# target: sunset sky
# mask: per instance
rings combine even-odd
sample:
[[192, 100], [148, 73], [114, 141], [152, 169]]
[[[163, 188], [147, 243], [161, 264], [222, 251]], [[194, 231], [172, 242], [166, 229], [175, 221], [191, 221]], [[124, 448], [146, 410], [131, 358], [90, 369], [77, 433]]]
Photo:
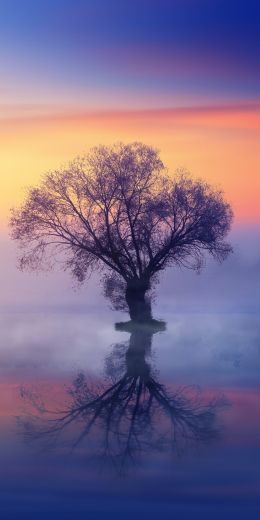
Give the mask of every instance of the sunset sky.
[[25, 186], [37, 182], [41, 174], [50, 169], [55, 168], [96, 144], [139, 140], [157, 147], [170, 171], [184, 166], [197, 176], [201, 176], [222, 187], [234, 208], [237, 221], [256, 222], [260, 217], [259, 195], [260, 191], [259, 156], [260, 116], [260, 80], [258, 24], [260, 9], [259, 1], [199, 0], [163, 0], [159, 3], [151, 0], [135, 0], [126, 3], [113, 0], [75, 0], [47, 0], [43, 2], [11, 0], [1, 0], [0, 33], [0, 56], [1, 62], [0, 107], [1, 228], [6, 227], [10, 207], [23, 199]]

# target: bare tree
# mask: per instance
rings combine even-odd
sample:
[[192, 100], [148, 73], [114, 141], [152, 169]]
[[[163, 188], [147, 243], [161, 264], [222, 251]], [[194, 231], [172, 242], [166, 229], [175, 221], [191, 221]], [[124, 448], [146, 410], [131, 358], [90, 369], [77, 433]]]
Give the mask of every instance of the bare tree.
[[57, 260], [81, 282], [95, 269], [103, 269], [106, 280], [112, 279], [114, 283], [123, 284], [131, 318], [135, 320], [151, 319], [150, 306], [146, 304], [146, 294], [159, 272], [171, 265], [184, 266], [197, 270], [201, 268], [206, 252], [221, 262], [230, 252], [232, 247], [224, 240], [230, 228], [232, 217], [232, 210], [224, 200], [222, 193], [200, 180], [193, 180], [187, 173], [183, 172], [174, 177], [168, 175], [156, 150], [141, 143], [119, 144], [112, 147], [98, 146], [87, 155], [76, 159], [65, 168], [46, 174], [40, 186], [29, 189], [26, 200], [21, 208], [13, 210], [10, 222], [12, 237], [21, 244], [20, 268], [38, 269], [46, 264], [52, 266]]

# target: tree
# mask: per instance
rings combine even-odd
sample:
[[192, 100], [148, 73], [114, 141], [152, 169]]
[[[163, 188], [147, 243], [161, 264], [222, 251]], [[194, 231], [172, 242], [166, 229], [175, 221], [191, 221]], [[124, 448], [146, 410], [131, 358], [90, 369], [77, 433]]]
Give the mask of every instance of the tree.
[[30, 187], [24, 204], [19, 208], [13, 210], [10, 222], [12, 237], [21, 244], [20, 268], [38, 269], [46, 264], [52, 266], [57, 260], [82, 283], [93, 269], [103, 270], [106, 286], [115, 287], [123, 284], [131, 318], [140, 321], [152, 318], [146, 295], [159, 272], [171, 265], [184, 266], [197, 270], [202, 267], [206, 252], [221, 262], [231, 251], [230, 245], [224, 240], [230, 228], [232, 217], [231, 207], [223, 198], [222, 192], [214, 189], [202, 180], [194, 180], [187, 172], [179, 172], [174, 178], [168, 174], [156, 150], [141, 143], [124, 144], [120, 143], [112, 147], [100, 146], [95, 148], [87, 155], [77, 158], [65, 168], [46, 174], [39, 187]]

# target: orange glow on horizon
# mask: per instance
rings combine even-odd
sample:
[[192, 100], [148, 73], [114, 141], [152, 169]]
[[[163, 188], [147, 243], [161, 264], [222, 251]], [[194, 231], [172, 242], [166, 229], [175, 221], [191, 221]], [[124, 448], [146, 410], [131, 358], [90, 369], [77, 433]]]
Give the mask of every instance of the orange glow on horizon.
[[90, 147], [100, 144], [111, 144], [117, 141], [142, 141], [159, 149], [163, 160], [170, 172], [179, 167], [185, 167], [196, 177], [201, 177], [222, 188], [233, 207], [237, 222], [257, 222], [260, 218], [259, 196], [260, 192], [260, 158], [259, 149], [260, 127], [260, 106], [178, 109], [141, 111], [112, 111], [96, 113], [78, 113], [68, 112], [64, 114], [10, 118], [0, 121], [0, 139], [1, 197], [0, 214], [2, 227], [6, 227], [10, 208], [20, 203], [24, 197], [24, 187], [38, 183], [42, 174], [47, 171], [64, 165], [75, 156], [87, 152]]

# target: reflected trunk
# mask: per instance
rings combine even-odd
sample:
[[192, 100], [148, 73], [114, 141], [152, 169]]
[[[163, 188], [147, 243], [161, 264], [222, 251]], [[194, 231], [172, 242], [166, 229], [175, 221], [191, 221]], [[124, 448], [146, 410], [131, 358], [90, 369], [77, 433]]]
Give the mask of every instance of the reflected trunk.
[[149, 355], [151, 352], [152, 338], [155, 331], [151, 328], [138, 328], [132, 331], [130, 338], [129, 347], [126, 353], [126, 371], [128, 376], [133, 377], [141, 377], [145, 382], [150, 376], [150, 366], [146, 360], [146, 355]]

